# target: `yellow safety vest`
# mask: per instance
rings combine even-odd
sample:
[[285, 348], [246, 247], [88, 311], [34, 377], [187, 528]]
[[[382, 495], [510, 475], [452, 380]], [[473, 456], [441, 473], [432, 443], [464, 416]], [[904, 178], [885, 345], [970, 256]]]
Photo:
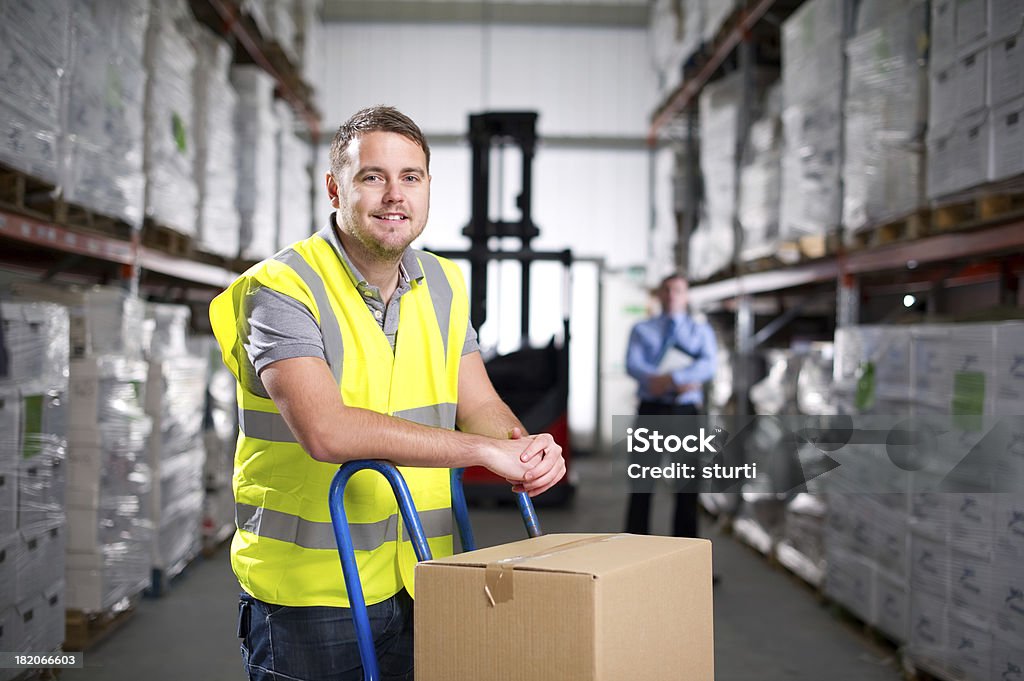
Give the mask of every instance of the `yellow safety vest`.
[[[424, 273], [400, 299], [400, 318], [394, 352], [329, 242], [316, 234], [249, 269], [211, 303], [210, 318], [224, 361], [238, 381], [240, 428], [233, 474], [237, 529], [231, 545], [232, 567], [243, 589], [260, 600], [285, 606], [349, 606], [329, 511], [328, 490], [338, 465], [315, 461], [300, 446], [271, 400], [245, 389], [241, 368], [249, 360], [240, 340], [245, 337], [242, 297], [257, 287], [265, 286], [303, 303], [318, 321], [323, 335], [327, 362], [338, 382], [344, 403], [432, 426], [454, 430], [459, 368], [468, 319], [468, 302], [460, 270], [449, 261], [424, 252], [415, 252]], [[380, 602], [406, 588], [413, 594], [414, 550], [407, 538], [390, 485], [377, 473], [361, 470], [347, 485], [344, 501], [367, 605]], [[434, 557], [453, 554], [449, 469], [400, 467], [420, 514]]]

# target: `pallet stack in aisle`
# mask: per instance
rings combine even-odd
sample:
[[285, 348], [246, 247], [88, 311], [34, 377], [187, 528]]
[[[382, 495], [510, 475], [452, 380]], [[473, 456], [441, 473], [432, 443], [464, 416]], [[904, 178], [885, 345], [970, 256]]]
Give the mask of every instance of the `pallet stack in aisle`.
[[185, 0], [152, 3], [146, 36], [145, 63], [147, 72], [145, 106], [145, 142], [144, 165], [146, 176], [145, 206], [147, 216], [159, 226], [190, 237], [195, 235], [198, 193], [194, 176], [195, 155], [193, 81], [197, 55], [190, 39], [198, 26]]
[[778, 246], [781, 179], [782, 119], [781, 87], [776, 83], [770, 87], [765, 96], [763, 114], [751, 123], [746, 146], [741, 163], [737, 215], [743, 234], [740, 255], [741, 260], [748, 263], [771, 256]]
[[63, 76], [67, 68], [70, 39], [70, 4], [59, 0], [4, 2], [0, 9], [0, 113], [5, 124], [0, 141], [0, 162], [53, 185], [60, 185], [60, 142], [64, 119], [62, 89]]
[[[65, 479], [67, 466], [68, 314], [62, 306], [44, 303], [1, 303], [0, 308], [0, 345], [4, 361], [0, 362], [0, 647], [9, 652], [51, 652], [59, 650], [64, 639], [64, 612], [65, 604], [64, 555], [67, 536], [65, 505]], [[15, 670], [1, 669], [0, 679], [12, 678]]]
[[145, 36], [151, 5], [145, 0], [73, 2], [73, 36], [68, 74], [67, 158], [67, 176], [64, 182], [64, 197], [72, 204], [124, 222], [137, 229], [143, 223], [145, 176], [143, 171], [144, 121], [143, 112], [147, 74], [144, 65]]
[[219, 346], [213, 336], [197, 336], [190, 339], [190, 347], [194, 355], [208, 357], [208, 369], [203, 437], [206, 454], [203, 476], [205, 488], [202, 523], [202, 548], [204, 553], [213, 551], [233, 535], [235, 527], [235, 514], [232, 481], [234, 458], [238, 433], [238, 417], [235, 379], [223, 363]]
[[[843, 458], [843, 485], [829, 484], [828, 504], [826, 593], [905, 648], [909, 663], [943, 679], [1001, 679], [1008, 669], [1024, 668], [1024, 610], [1016, 604], [1024, 590], [1019, 568], [1024, 546], [1018, 526], [1024, 513], [1021, 491], [1024, 469], [1024, 432], [1019, 415], [1024, 407], [1024, 372], [1020, 371], [1024, 323], [845, 327], [836, 336], [836, 382], [844, 412], [854, 415], [863, 428], [912, 423], [916, 431], [935, 434], [918, 452], [862, 444]], [[983, 451], [1003, 453], [994, 460], [978, 466], [964, 465]]]
[[194, 34], [197, 58], [194, 84], [195, 128], [196, 151], [195, 156], [195, 176], [198, 189], [198, 208], [196, 220], [197, 246], [200, 250], [233, 259], [238, 255], [240, 221], [236, 203], [238, 189], [236, 164], [238, 155], [235, 125], [236, 108], [238, 99], [229, 77], [232, 56], [230, 45], [204, 27], [198, 27]]
[[152, 487], [152, 476], [145, 454], [152, 425], [143, 408], [146, 374], [141, 355], [142, 302], [119, 289], [105, 288], [65, 291], [37, 287], [24, 293], [66, 301], [72, 316], [72, 360], [70, 368], [70, 417], [68, 495], [69, 529], [67, 559], [68, 609], [85, 617], [126, 611], [149, 582], [149, 553], [153, 538], [153, 526], [147, 503]]
[[1001, 181], [1024, 173], [1024, 125], [1020, 121], [1024, 108], [1024, 10], [1016, 0], [936, 0], [932, 3], [928, 151], [928, 197], [937, 201], [984, 183]]
[[826, 236], [836, 231], [840, 217], [840, 178], [843, 59], [843, 0], [808, 0], [783, 23], [783, 70], [782, 75], [784, 140], [780, 218], [780, 238], [785, 242], [798, 243], [801, 251], [820, 253]]
[[312, 189], [309, 168], [312, 162], [310, 145], [299, 138], [295, 133], [294, 114], [289, 104], [282, 100], [276, 100], [274, 107], [278, 122], [279, 134], [278, 138], [279, 162], [276, 187], [278, 209], [276, 251], [311, 235], [314, 230], [311, 200]]
[[[924, 134], [927, 121], [927, 86], [923, 55], [927, 40], [928, 4], [923, 0], [873, 0], [860, 4], [853, 32], [846, 44], [848, 82], [844, 104], [843, 221], [846, 238], [867, 227], [905, 216], [924, 205]], [[909, 221], [916, 228], [920, 223]]]
[[200, 552], [200, 531], [204, 492], [203, 473], [206, 454], [203, 444], [202, 427], [206, 395], [207, 357], [198, 357], [188, 353], [186, 336], [191, 311], [186, 306], [149, 304], [146, 309], [147, 325], [153, 332], [147, 344], [148, 373], [145, 408], [153, 423], [153, 432], [149, 442], [148, 459], [153, 475], [153, 490], [150, 498], [155, 534], [152, 550], [152, 593], [161, 595], [168, 581], [181, 572]]
[[[747, 132], [739, 128], [746, 123], [741, 113], [746, 85], [742, 73], [734, 73], [704, 87], [699, 99], [701, 139], [700, 162], [704, 183], [705, 213], [691, 238], [689, 252], [689, 276], [702, 280], [731, 266], [735, 246], [734, 225], [736, 214], [738, 189], [734, 170], [737, 166], [737, 138]], [[752, 77], [751, 90], [748, 94], [750, 117], [757, 119], [763, 107], [765, 87], [774, 74], [758, 69]]]
[[238, 147], [238, 183], [237, 206], [241, 221], [239, 258], [257, 260], [271, 256], [275, 252], [277, 233], [276, 218], [278, 214], [276, 189], [278, 169], [278, 159], [276, 138], [277, 124], [273, 108], [274, 80], [258, 67], [250, 65], [236, 65], [231, 68], [231, 81], [238, 93], [238, 105], [235, 123]]

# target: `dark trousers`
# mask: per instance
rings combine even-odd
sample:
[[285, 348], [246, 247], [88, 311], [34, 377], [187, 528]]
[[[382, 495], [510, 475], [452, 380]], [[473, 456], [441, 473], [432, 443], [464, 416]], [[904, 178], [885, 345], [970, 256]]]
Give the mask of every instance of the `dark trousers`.
[[[698, 494], [693, 492], [676, 492], [675, 497], [675, 510], [673, 518], [673, 536], [697, 538], [697, 512]], [[652, 493], [630, 493], [626, 522], [626, 532], [634, 534], [649, 534], [650, 509]], [[695, 404], [673, 405], [642, 401], [638, 412], [638, 416], [695, 416], [700, 414]]]

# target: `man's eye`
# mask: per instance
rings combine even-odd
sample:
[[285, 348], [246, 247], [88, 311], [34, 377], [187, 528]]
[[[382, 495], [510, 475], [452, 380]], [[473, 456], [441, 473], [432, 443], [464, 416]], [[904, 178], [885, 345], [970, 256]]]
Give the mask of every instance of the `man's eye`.
[[408, 175], [406, 176], [405, 177], [405, 181], [410, 182], [417, 182], [421, 179], [418, 175]]
[[378, 175], [366, 175], [363, 179], [364, 182], [379, 182], [382, 178]]

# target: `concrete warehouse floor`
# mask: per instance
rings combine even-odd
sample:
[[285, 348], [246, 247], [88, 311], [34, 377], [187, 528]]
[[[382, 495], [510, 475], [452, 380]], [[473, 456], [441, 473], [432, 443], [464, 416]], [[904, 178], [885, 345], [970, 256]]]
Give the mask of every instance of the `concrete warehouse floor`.
[[[732, 538], [718, 534], [704, 518], [705, 535], [713, 540], [715, 570], [724, 580], [715, 590], [716, 681], [896, 681], [902, 678], [895, 653], [868, 640], [858, 627], [843, 622], [816, 601], [813, 592]], [[150, 680], [239, 681], [244, 679], [235, 631], [238, 586], [230, 570], [227, 547], [222, 547], [213, 557], [194, 563], [161, 600], [144, 600], [131, 620], [95, 649], [85, 652], [85, 670], [64, 670], [61, 679], [92, 681]], [[575, 462], [582, 478], [579, 493], [571, 508], [538, 511], [545, 532], [611, 532], [623, 529], [626, 482], [614, 478], [609, 460], [589, 459]], [[470, 509], [478, 545], [492, 545], [526, 537], [515, 506], [492, 509]], [[653, 531], [668, 533], [672, 498], [667, 492], [660, 492], [653, 503]]]

